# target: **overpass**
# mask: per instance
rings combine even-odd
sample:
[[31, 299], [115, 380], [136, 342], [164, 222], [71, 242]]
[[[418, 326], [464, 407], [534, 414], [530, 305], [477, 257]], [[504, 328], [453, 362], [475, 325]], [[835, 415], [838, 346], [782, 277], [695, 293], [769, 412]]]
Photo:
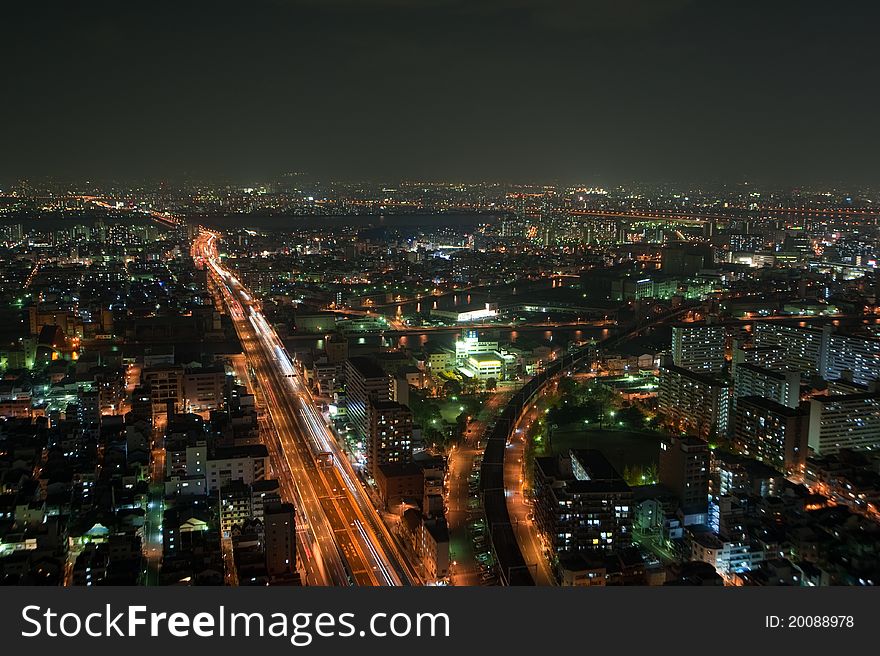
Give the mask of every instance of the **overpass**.
[[480, 477], [480, 487], [489, 535], [500, 573], [502, 584], [510, 586], [534, 586], [535, 582], [530, 565], [525, 561], [510, 520], [504, 483], [504, 464], [508, 441], [516, 425], [529, 406], [547, 383], [565, 371], [573, 371], [589, 364], [598, 354], [599, 350], [611, 348], [653, 326], [672, 319], [694, 309], [699, 304], [688, 304], [653, 319], [649, 322], [632, 326], [624, 332], [593, 345], [584, 346], [566, 353], [530, 379], [510, 400], [488, 430]]

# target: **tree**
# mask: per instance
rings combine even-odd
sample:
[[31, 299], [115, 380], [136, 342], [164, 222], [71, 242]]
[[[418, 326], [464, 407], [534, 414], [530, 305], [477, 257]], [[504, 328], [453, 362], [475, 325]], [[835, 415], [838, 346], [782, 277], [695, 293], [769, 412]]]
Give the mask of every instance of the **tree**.
[[459, 380], [453, 379], [448, 379], [444, 384], [444, 391], [447, 396], [456, 396], [461, 394], [462, 390], [462, 386]]
[[623, 422], [625, 426], [633, 429], [640, 430], [644, 428], [645, 421], [645, 417], [641, 410], [634, 406], [626, 406], [619, 411], [618, 416], [619, 421]]
[[489, 377], [485, 382], [485, 389], [488, 391], [495, 391], [497, 388], [497, 380], [493, 377]]

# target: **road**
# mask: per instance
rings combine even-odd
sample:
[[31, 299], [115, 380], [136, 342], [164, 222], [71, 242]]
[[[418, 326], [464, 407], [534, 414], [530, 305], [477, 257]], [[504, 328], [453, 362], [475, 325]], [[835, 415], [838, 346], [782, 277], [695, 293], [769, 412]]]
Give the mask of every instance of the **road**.
[[275, 457], [277, 473], [295, 504], [308, 529], [310, 557], [307, 562], [323, 585], [407, 585], [419, 582], [419, 578], [379, 516], [341, 449], [313, 404], [279, 338], [260, 312], [259, 304], [232, 274], [223, 268], [217, 255], [218, 234], [203, 229], [192, 247], [196, 262], [207, 265], [232, 319], [243, 346], [252, 377], [258, 386], [272, 423], [266, 440]]
[[537, 410], [532, 410], [520, 421], [520, 427], [515, 430], [511, 438], [504, 461], [504, 485], [510, 518], [517, 540], [526, 563], [531, 567], [537, 586], [552, 586], [557, 584], [546, 555], [542, 537], [536, 524], [531, 517], [532, 504], [525, 494], [525, 479], [524, 464], [526, 441], [530, 424], [537, 419]]
[[[468, 529], [468, 524], [475, 519], [482, 519], [484, 514], [481, 505], [473, 507], [479, 500], [478, 493], [471, 491], [471, 485], [477, 489], [477, 483], [471, 480], [471, 476], [479, 473], [479, 466], [474, 467], [475, 457], [482, 455], [481, 441], [489, 424], [496, 413], [511, 396], [511, 391], [507, 390], [494, 393], [484, 402], [476, 419], [468, 423], [466, 433], [460, 443], [454, 446], [449, 455], [446, 502], [447, 510], [446, 516], [450, 535], [450, 556], [453, 562], [451, 584], [457, 586], [482, 585], [480, 564], [476, 556], [479, 549], [473, 538], [473, 532]], [[488, 552], [488, 546], [483, 546], [481, 551]]]
[[447, 510], [446, 516], [450, 536], [451, 584], [457, 586], [468, 586], [481, 585], [480, 572], [474, 545], [468, 530], [469, 517], [482, 517], [482, 511], [469, 509], [469, 477], [473, 471], [474, 458], [482, 451], [469, 442], [454, 447], [451, 451], [449, 457], [446, 506]]

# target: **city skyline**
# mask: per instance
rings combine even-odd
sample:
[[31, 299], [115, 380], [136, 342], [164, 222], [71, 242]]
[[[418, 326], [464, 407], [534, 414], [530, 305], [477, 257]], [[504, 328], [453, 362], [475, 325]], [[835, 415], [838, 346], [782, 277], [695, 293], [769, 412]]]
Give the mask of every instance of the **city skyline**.
[[[869, 587], [880, 582], [880, 184], [875, 38], [879, 3], [739, 0], [151, 0], [45, 1], [4, 11], [4, 148], [0, 160], [0, 586], [429, 587]], [[853, 628], [853, 615], [789, 616], [791, 628]], [[382, 613], [394, 636], [410, 635], [437, 615]], [[764, 629], [783, 627], [783, 616], [765, 615]], [[181, 613], [162, 614], [173, 634]], [[58, 613], [44, 612], [46, 634]], [[250, 633], [260, 614], [243, 617]]]

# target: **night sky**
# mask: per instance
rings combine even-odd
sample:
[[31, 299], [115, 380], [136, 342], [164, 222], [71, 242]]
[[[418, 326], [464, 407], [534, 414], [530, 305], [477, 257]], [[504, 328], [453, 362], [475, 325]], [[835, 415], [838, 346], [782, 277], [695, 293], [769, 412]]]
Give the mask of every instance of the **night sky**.
[[17, 9], [5, 2], [0, 31], [2, 151], [0, 177], [51, 175], [74, 179], [192, 176], [226, 176], [243, 180], [295, 170], [338, 179], [430, 179], [582, 182], [604, 184], [642, 182], [877, 183], [880, 178], [879, 2], [835, 0], [352, 0], [115, 0], [108, 2], [30, 0]]

